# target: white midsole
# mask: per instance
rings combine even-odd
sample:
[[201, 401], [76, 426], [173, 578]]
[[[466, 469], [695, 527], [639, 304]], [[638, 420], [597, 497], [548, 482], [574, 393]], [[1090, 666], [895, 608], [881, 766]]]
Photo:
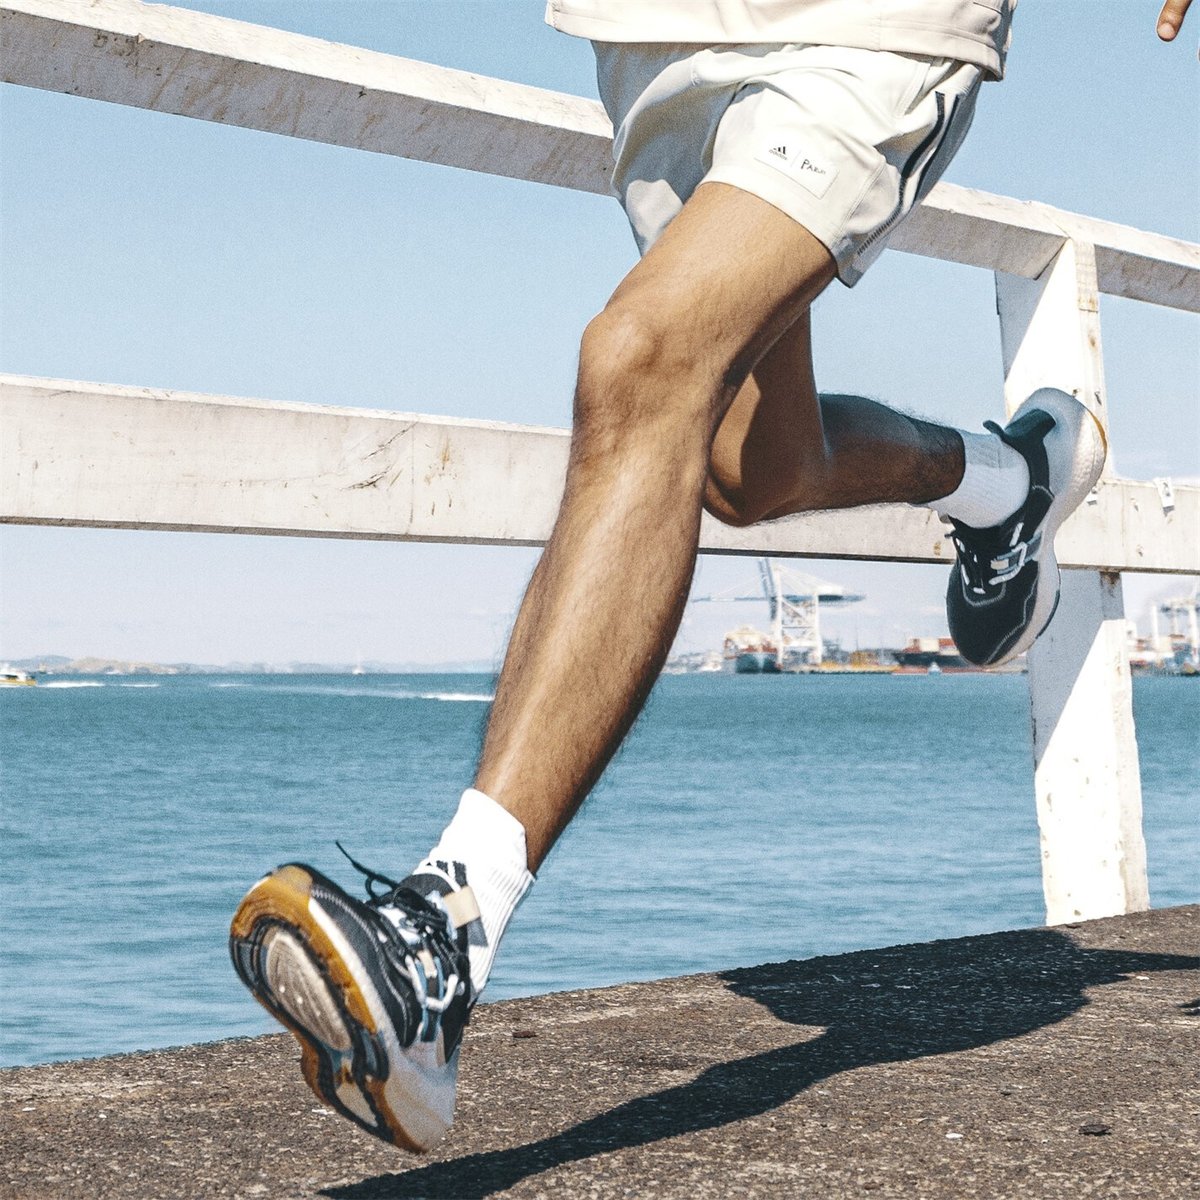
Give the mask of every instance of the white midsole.
[[[455, 1104], [457, 1053], [448, 1064], [443, 1061], [441, 1032], [434, 1042], [416, 1042], [406, 1049], [401, 1046], [385, 1006], [368, 976], [356, 974], [355, 979], [376, 1027], [376, 1037], [383, 1047], [389, 1068], [384, 1090], [391, 1118], [411, 1141], [422, 1148], [429, 1148], [443, 1137], [452, 1124]], [[345, 962], [352, 963], [358, 958], [335, 923], [310, 896], [309, 913]]]
[[1038, 564], [1039, 578], [1034, 610], [1023, 635], [1005, 657], [1014, 657], [1030, 647], [1052, 617], [1058, 596], [1060, 573], [1053, 543], [1058, 529], [1083, 501], [1101, 475], [1106, 455], [1106, 442], [1096, 419], [1081, 402], [1059, 389], [1043, 388], [1033, 393], [1014, 413], [1012, 420], [1018, 420], [1028, 409], [1043, 409], [1055, 418], [1055, 428], [1046, 435], [1047, 456], [1053, 464], [1058, 443], [1069, 438], [1070, 456], [1066, 479], [1051, 478], [1050, 485], [1054, 495], [1042, 527], [1043, 551]]

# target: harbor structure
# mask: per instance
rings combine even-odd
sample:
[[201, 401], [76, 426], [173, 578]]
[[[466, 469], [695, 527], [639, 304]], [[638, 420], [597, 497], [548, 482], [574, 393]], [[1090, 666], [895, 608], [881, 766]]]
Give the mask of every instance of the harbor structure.
[[820, 666], [826, 654], [821, 628], [821, 607], [848, 605], [864, 600], [865, 596], [849, 593], [840, 585], [785, 567], [776, 559], [764, 557], [758, 560], [760, 594], [745, 594], [745, 585], [737, 585], [720, 593], [694, 598], [697, 603], [728, 603], [766, 601], [770, 628], [769, 635], [749, 625], [742, 625], [726, 634], [723, 655], [737, 673], [774, 673]]

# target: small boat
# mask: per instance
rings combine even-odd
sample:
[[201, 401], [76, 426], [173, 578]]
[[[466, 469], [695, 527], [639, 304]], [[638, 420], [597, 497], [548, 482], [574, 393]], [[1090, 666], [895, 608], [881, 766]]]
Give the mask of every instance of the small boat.
[[29, 672], [9, 667], [5, 667], [0, 670], [0, 686], [36, 686], [36, 677]]

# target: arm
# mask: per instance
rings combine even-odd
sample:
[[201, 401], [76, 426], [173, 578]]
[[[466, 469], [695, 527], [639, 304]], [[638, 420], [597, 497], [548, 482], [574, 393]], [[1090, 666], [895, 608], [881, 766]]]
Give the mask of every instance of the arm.
[[1158, 19], [1157, 32], [1162, 41], [1172, 41], [1178, 33], [1190, 4], [1192, 0], [1165, 0]]

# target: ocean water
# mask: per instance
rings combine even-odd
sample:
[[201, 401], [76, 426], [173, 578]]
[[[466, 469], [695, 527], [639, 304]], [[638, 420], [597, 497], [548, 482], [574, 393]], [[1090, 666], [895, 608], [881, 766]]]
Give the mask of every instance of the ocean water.
[[[354, 888], [357, 876], [333, 846], [336, 837], [368, 865], [401, 876], [435, 838], [469, 778], [493, 682], [484, 676], [263, 676], [49, 679], [36, 688], [1, 689], [3, 815], [0, 884], [0, 1065], [48, 1061], [264, 1032], [274, 1026], [236, 981], [225, 951], [228, 920], [245, 888], [269, 868], [291, 859], [308, 861]], [[620, 757], [554, 852], [510, 930], [484, 1000], [1040, 924], [1042, 911], [1025, 693], [1020, 676], [768, 677], [703, 675], [664, 678]], [[1200, 684], [1183, 678], [1135, 679], [1152, 901], [1160, 906], [1197, 900]]]

